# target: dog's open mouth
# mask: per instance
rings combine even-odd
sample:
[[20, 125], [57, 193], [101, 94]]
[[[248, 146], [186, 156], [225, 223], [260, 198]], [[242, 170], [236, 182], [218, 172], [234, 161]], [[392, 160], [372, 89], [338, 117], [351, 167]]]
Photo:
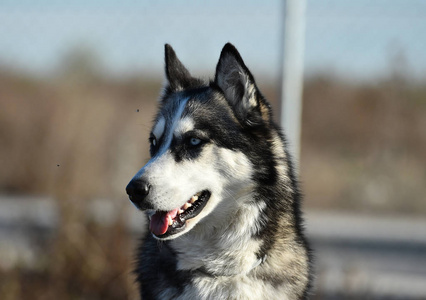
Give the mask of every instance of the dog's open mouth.
[[211, 193], [206, 190], [198, 193], [193, 196], [182, 206], [171, 211], [156, 211], [154, 215], [151, 216], [150, 221], [150, 229], [153, 234], [159, 237], [164, 238], [172, 235], [181, 231], [185, 228], [185, 224], [186, 220], [196, 217], [200, 213], [207, 203], [210, 197]]

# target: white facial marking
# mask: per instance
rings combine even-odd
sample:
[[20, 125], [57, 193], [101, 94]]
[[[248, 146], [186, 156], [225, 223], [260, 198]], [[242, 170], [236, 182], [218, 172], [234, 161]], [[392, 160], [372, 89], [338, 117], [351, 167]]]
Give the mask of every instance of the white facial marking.
[[184, 134], [186, 132], [190, 131], [194, 129], [194, 121], [192, 118], [188, 117], [185, 117], [179, 121], [174, 132], [174, 133], [176, 136]]
[[176, 127], [182, 122], [180, 122], [182, 115], [183, 112], [185, 108], [189, 98], [187, 98], [182, 100], [172, 119], [170, 129], [169, 127], [168, 132], [166, 132], [167, 136], [166, 136], [159, 152], [162, 154], [169, 149], [171, 143], [173, 139], [174, 133], [176, 129]]
[[[169, 149], [171, 142], [173, 138], [173, 133], [175, 129], [176, 125], [181, 117], [187, 102], [189, 98], [186, 98], [181, 101], [178, 108], [175, 113], [171, 122], [171, 126], [168, 132], [164, 133], [166, 126], [166, 121], [163, 115], [159, 120], [154, 126], [153, 133], [158, 141], [162, 136], [164, 134], [168, 134], [165, 139], [161, 147], [157, 152], [155, 156], [150, 159], [147, 164], [138, 171], [134, 177], [134, 178], [138, 178], [143, 176], [147, 171], [154, 168], [152, 166], [155, 162], [157, 166], [158, 164], [157, 160], [163, 156], [165, 152]], [[145, 176], [149, 180], [150, 180], [149, 176]]]
[[161, 116], [157, 123], [156, 123], [152, 132], [156, 139], [159, 140], [163, 134], [164, 132], [166, 123], [165, 122], [165, 118], [162, 116]]

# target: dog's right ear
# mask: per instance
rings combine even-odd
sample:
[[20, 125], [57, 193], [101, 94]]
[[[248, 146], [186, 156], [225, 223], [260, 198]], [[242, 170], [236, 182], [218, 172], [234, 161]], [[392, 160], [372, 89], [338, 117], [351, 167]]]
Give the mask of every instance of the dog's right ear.
[[263, 118], [265, 120], [270, 120], [270, 111], [266, 102], [261, 100], [260, 94], [256, 85], [254, 78], [249, 70], [244, 63], [237, 49], [232, 44], [228, 43], [223, 48], [216, 68], [215, 83], [223, 92], [225, 97], [234, 109], [237, 117], [244, 125], [253, 126], [261, 123]]
[[200, 81], [192, 77], [189, 72], [177, 57], [175, 52], [169, 44], [165, 44], [165, 70], [167, 82], [166, 91], [173, 92], [178, 92], [188, 88], [200, 85]]

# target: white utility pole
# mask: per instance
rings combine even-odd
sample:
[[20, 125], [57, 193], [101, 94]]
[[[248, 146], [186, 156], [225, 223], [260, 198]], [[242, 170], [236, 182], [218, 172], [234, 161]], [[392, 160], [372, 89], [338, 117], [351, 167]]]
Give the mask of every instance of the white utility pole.
[[285, 0], [284, 17], [284, 45], [281, 94], [281, 125], [285, 132], [289, 143], [289, 149], [296, 161], [296, 169], [298, 169], [300, 154], [301, 126], [302, 102], [303, 77], [304, 59], [305, 25], [306, 0]]

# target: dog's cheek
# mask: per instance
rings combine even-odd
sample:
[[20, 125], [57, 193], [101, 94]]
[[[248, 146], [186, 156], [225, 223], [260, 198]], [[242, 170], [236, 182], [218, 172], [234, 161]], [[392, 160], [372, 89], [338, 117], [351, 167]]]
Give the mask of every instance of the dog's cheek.
[[253, 168], [251, 163], [247, 156], [241, 152], [223, 148], [218, 148], [216, 158], [217, 163], [216, 167], [220, 173], [228, 179], [236, 181], [250, 181], [252, 177], [253, 172]]

